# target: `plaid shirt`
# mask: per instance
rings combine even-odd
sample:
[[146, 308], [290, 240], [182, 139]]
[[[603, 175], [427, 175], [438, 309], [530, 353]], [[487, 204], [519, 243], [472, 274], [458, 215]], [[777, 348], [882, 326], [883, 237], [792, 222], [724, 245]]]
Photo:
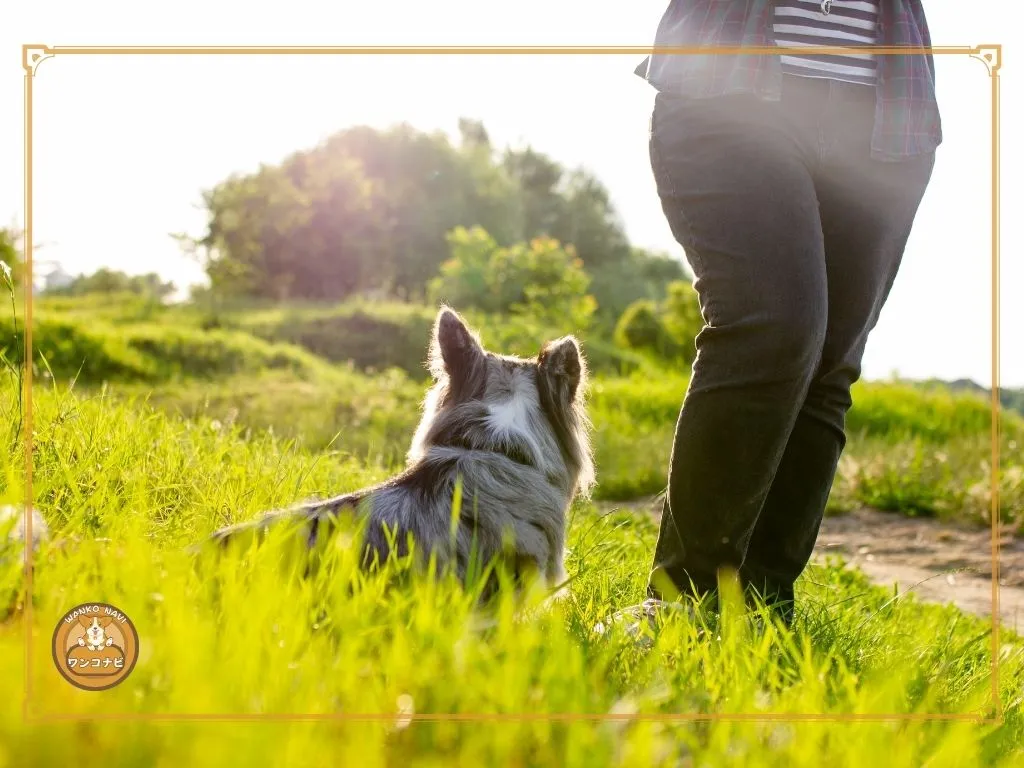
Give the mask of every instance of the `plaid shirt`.
[[[872, 157], [883, 160], [897, 160], [932, 151], [942, 142], [941, 121], [935, 93], [934, 58], [929, 54], [878, 55], [878, 77], [875, 120], [871, 144]], [[696, 98], [749, 92], [767, 100], [780, 100], [782, 88], [782, 69], [779, 55], [653, 54], [635, 70], [658, 90]], [[773, 0], [671, 0], [657, 30], [655, 47], [680, 47], [684, 46], [773, 47]], [[879, 44], [889, 46], [930, 47], [931, 41], [921, 0], [883, 0], [880, 4]]]

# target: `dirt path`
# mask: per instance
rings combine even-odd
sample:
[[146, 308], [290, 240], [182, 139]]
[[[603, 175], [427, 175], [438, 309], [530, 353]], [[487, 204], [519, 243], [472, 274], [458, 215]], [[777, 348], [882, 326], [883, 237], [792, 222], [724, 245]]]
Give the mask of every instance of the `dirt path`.
[[[895, 582], [900, 592], [912, 591], [922, 600], [942, 604], [954, 602], [961, 610], [990, 617], [992, 608], [992, 556], [991, 533], [989, 529], [963, 526], [865, 509], [841, 516], [827, 518], [823, 521], [815, 552], [815, 560], [821, 562], [830, 555], [841, 555], [849, 566], [860, 568], [873, 582], [891, 588]], [[999, 607], [1003, 625], [1016, 631], [1024, 630], [1024, 539], [1013, 537], [1007, 529], [1000, 538]], [[603, 510], [622, 509], [643, 510], [660, 519], [660, 501], [648, 498], [630, 502], [599, 504]]]

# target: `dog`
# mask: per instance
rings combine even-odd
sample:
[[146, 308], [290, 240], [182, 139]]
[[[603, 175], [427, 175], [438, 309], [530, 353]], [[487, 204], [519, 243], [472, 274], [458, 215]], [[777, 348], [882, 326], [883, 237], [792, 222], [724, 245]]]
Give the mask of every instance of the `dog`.
[[85, 638], [78, 638], [78, 645], [86, 647], [91, 651], [99, 651], [108, 646], [112, 646], [114, 642], [113, 637], [106, 635], [105, 628], [112, 623], [112, 618], [108, 616], [103, 617], [91, 616], [79, 616], [78, 620], [82, 626], [86, 628]]
[[[213, 539], [224, 546], [247, 530], [261, 535], [274, 523], [287, 520], [296, 523], [310, 548], [332, 531], [343, 514], [363, 522], [361, 567], [372, 571], [392, 555], [408, 556], [410, 539], [421, 566], [433, 554], [439, 567], [452, 567], [464, 584], [472, 562], [507, 564], [518, 589], [528, 573], [539, 574], [550, 588], [565, 584], [564, 560], [567, 512], [576, 495], [587, 496], [596, 479], [585, 402], [587, 366], [578, 341], [570, 335], [545, 343], [535, 358], [527, 359], [486, 351], [479, 338], [453, 309], [443, 305], [435, 318], [427, 362], [433, 381], [422, 404], [422, 416], [408, 452], [405, 471], [378, 485], [324, 500], [308, 502], [214, 532]], [[458, 481], [463, 489], [458, 520], [452, 520], [453, 501]], [[484, 588], [484, 595], [494, 593], [493, 585]]]

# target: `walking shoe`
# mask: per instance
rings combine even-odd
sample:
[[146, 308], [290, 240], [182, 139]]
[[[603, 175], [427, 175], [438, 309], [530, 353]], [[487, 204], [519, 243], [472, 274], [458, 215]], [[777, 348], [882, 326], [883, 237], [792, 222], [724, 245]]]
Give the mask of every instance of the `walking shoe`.
[[[653, 646], [654, 637], [664, 622], [664, 617], [668, 611], [683, 611], [691, 622], [697, 623], [696, 611], [691, 605], [680, 602], [671, 602], [649, 597], [638, 605], [622, 609], [611, 616], [611, 623], [623, 627], [626, 634], [631, 637], [638, 646], [646, 650]], [[698, 628], [698, 636], [703, 634], [703, 628]]]

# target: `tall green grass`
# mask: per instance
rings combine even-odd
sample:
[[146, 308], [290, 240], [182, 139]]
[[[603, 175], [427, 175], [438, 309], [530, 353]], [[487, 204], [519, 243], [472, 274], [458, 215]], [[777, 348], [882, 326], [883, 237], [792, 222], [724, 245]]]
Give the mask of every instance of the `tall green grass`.
[[[219, 315], [221, 328], [203, 328], [210, 318], [195, 306], [162, 307], [136, 297], [43, 298], [34, 330], [38, 380], [75, 380], [81, 390], [142, 399], [171, 412], [293, 439], [306, 448], [357, 456], [373, 465], [393, 469], [402, 463], [425, 384], [423, 359], [433, 315], [432, 308], [388, 302], [356, 302], [340, 306], [242, 306], [224, 309]], [[847, 421], [849, 440], [829, 502], [829, 513], [839, 513], [863, 505], [906, 514], [988, 522], [991, 508], [990, 403], [976, 394], [897, 383], [861, 382], [854, 387], [854, 404]], [[614, 353], [594, 364], [604, 353], [600, 338], [585, 341], [585, 349], [595, 370], [590, 403], [599, 471], [598, 499], [621, 500], [657, 493], [664, 489], [673, 428], [688, 382], [686, 373]], [[1000, 418], [1001, 471], [999, 481], [1002, 520], [1024, 525], [1024, 419], [1004, 408]], [[533, 354], [545, 336], [522, 318], [472, 317], [491, 348], [526, 355]], [[0, 324], [8, 358], [18, 358], [22, 339], [10, 320]]]
[[[864, 505], [905, 514], [988, 523], [991, 509], [991, 435], [987, 402], [975, 396], [925, 392], [882, 384], [858, 385], [849, 419], [849, 439], [829, 501], [829, 513], [840, 513]], [[111, 385], [109, 396], [132, 395], [173, 413], [236, 424], [252, 433], [269, 432], [316, 451], [330, 450], [356, 456], [378, 466], [395, 469], [401, 464], [420, 414], [418, 406], [426, 387], [395, 369], [371, 377], [350, 368], [332, 367], [305, 376], [285, 370], [254, 375], [240, 374], [214, 380], [189, 379], [167, 384]], [[594, 424], [594, 443], [598, 472], [597, 499], [626, 500], [661, 492], [664, 488], [674, 426], [688, 383], [684, 374], [649, 370], [627, 376], [594, 376], [588, 409]], [[1024, 419], [1005, 411], [1001, 418], [1000, 516], [1004, 522], [1020, 524], [1024, 521]]]
[[[1024, 644], [1004, 632], [1000, 684], [1007, 715], [1001, 725], [914, 721], [898, 723], [765, 722], [551, 721], [545, 714], [652, 715], [679, 713], [844, 714], [989, 712], [991, 634], [986, 622], [869, 587], [858, 574], [831, 567], [812, 567], [798, 585], [800, 606], [795, 635], [750, 628], [737, 601], [727, 601], [721, 620], [706, 616], [708, 633], [680, 616], [670, 617], [650, 650], [642, 650], [609, 621], [609, 614], [642, 598], [655, 531], [651, 518], [622, 512], [600, 515], [586, 503], [574, 508], [569, 532], [570, 595], [553, 605], [515, 603], [507, 593], [482, 624], [468, 594], [452, 583], [413, 576], [404, 582], [359, 576], [350, 545], [325, 548], [310, 579], [301, 579], [284, 537], [272, 536], [261, 550], [195, 559], [183, 547], [219, 525], [304, 496], [355, 488], [382, 475], [350, 457], [316, 453], [266, 433], [243, 438], [239, 427], [177, 418], [141, 405], [103, 396], [80, 397], [58, 386], [36, 392], [34, 473], [37, 502], [56, 537], [37, 554], [33, 594], [24, 596], [15, 550], [0, 551], [0, 676], [8, 683], [0, 700], [0, 765], [56, 765], [88, 759], [108, 765], [522, 765], [555, 766], [668, 765], [1016, 765], [1023, 759]], [[51, 666], [48, 644], [55, 622], [74, 603], [110, 601], [131, 615], [141, 637], [142, 657], [122, 685], [101, 694], [79, 691], [62, 681]], [[32, 602], [32, 714], [51, 718], [202, 713], [384, 713], [387, 721], [238, 724], [131, 720], [21, 724], [25, 600]], [[17, 446], [2, 453], [0, 502], [16, 502], [23, 496], [23, 455]], [[530, 714], [524, 721], [441, 723], [410, 720], [409, 714]], [[14, 403], [9, 385], [0, 402]]]
[[[829, 501], [829, 513], [839, 513], [864, 505], [914, 516], [936, 517], [988, 524], [991, 510], [991, 410], [986, 400], [975, 395], [933, 391], [884, 383], [861, 383], [856, 386], [847, 425], [849, 439]], [[599, 497], [621, 501], [664, 490], [675, 420], [686, 391], [687, 379], [679, 373], [645, 371], [628, 377], [598, 378], [594, 383], [591, 405], [599, 472]], [[1000, 517], [1004, 522], [1024, 525], [1024, 419], [1009, 410], [1000, 412]]]

